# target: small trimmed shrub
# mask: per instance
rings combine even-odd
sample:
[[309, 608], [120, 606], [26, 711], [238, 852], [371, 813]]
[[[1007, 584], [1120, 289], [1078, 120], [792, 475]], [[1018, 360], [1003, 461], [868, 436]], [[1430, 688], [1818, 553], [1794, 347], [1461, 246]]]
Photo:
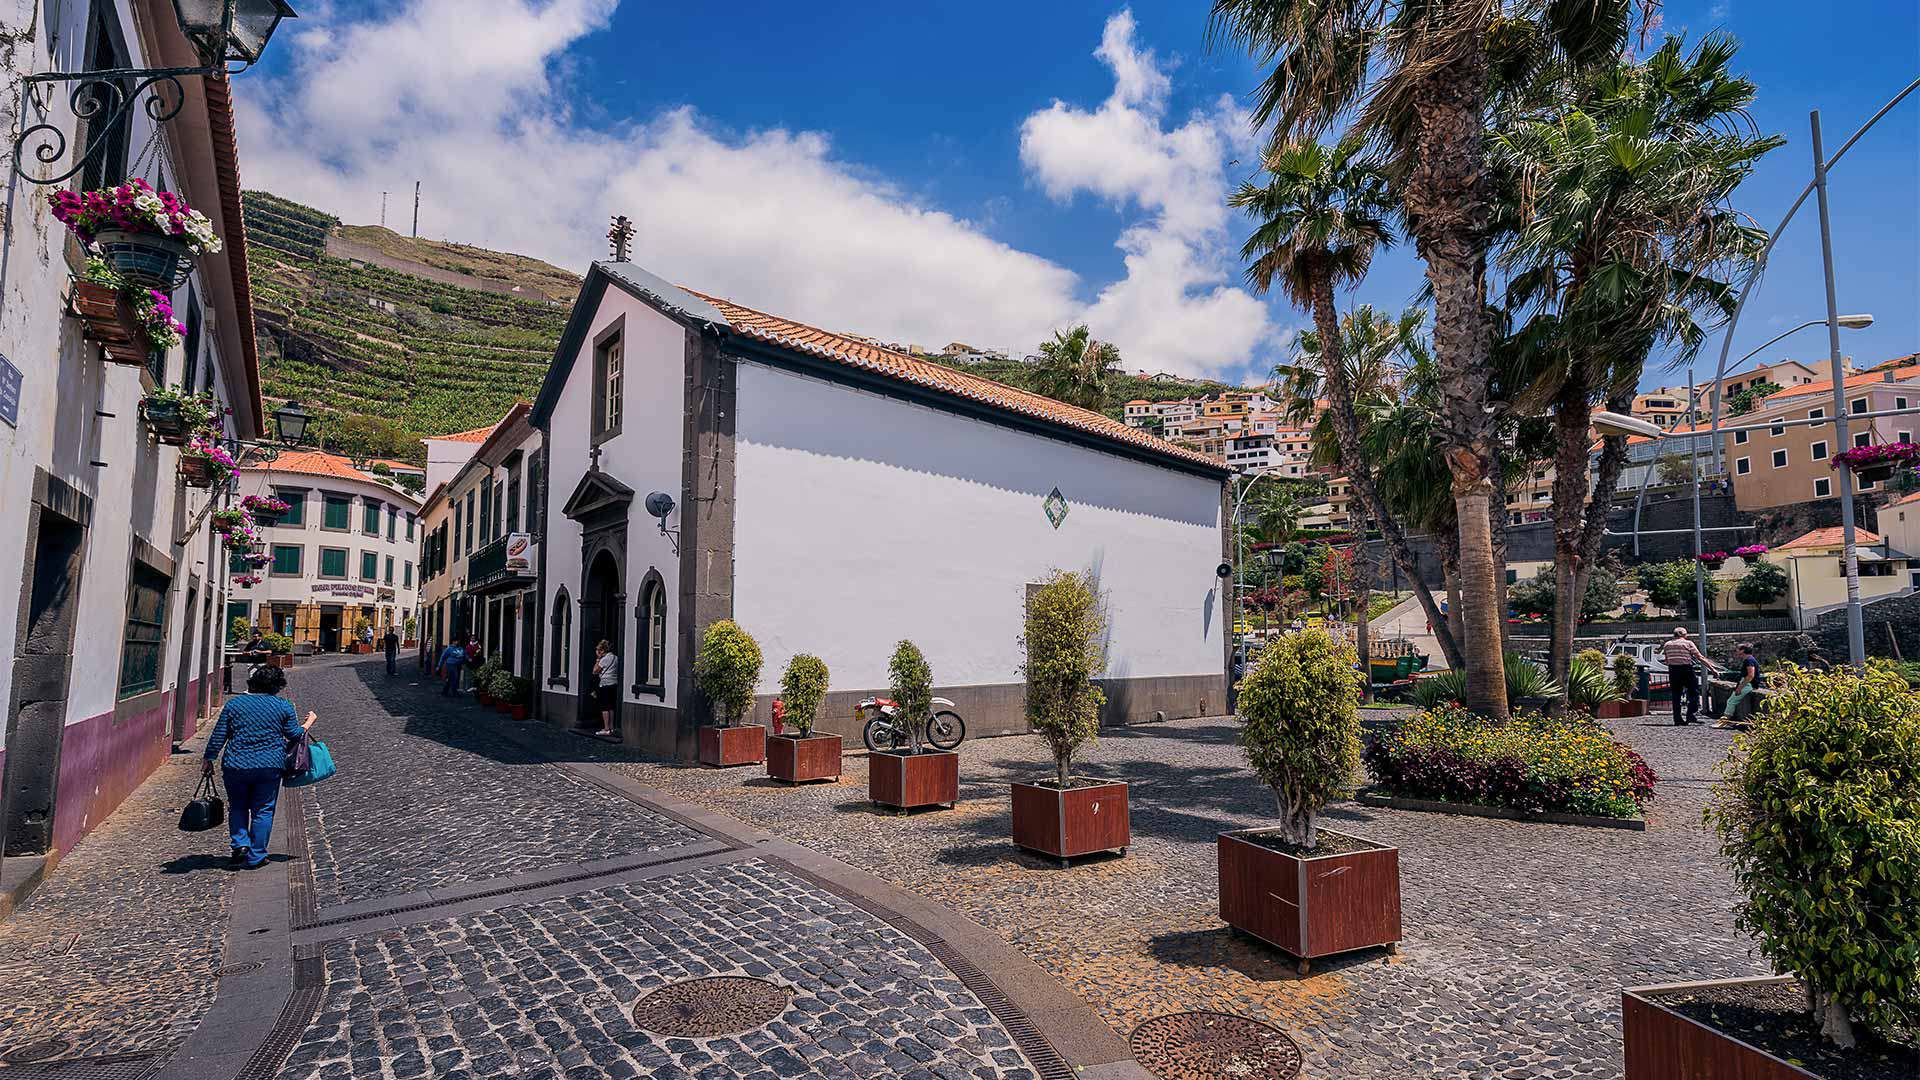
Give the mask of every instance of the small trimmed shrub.
[[1370, 777], [1386, 792], [1396, 796], [1510, 808], [1527, 813], [1563, 813], [1620, 818], [1637, 816], [1652, 794], [1657, 777], [1635, 751], [1616, 740], [1596, 722], [1581, 716], [1558, 718], [1523, 712], [1506, 722], [1488, 721], [1450, 703], [1410, 716], [1392, 728], [1369, 739], [1362, 757]]
[[416, 640], [417, 622], [416, 617], [411, 615], [406, 617], [403, 624], [403, 637], [408, 640]]
[[922, 751], [921, 734], [932, 716], [932, 672], [922, 652], [910, 640], [900, 640], [890, 661], [891, 696], [898, 707], [898, 722], [907, 728], [916, 755]]
[[811, 736], [822, 700], [829, 686], [829, 669], [820, 658], [807, 654], [798, 654], [791, 659], [782, 676], [781, 691], [785, 721], [792, 724], [802, 739]]
[[1362, 687], [1357, 655], [1352, 645], [1316, 629], [1284, 636], [1265, 648], [1239, 686], [1240, 741], [1253, 771], [1274, 793], [1282, 838], [1308, 851], [1317, 845], [1317, 814], [1331, 799], [1350, 789], [1360, 754], [1357, 706]]
[[231, 640], [244, 643], [250, 640], [253, 631], [252, 622], [243, 616], [236, 616], [230, 621], [229, 634]]
[[278, 655], [291, 655], [295, 644], [293, 638], [287, 635], [269, 632], [262, 635], [262, 639], [271, 653]]
[[1597, 713], [1600, 705], [1621, 699], [1606, 668], [1603, 655], [1596, 650], [1587, 650], [1576, 656], [1569, 668], [1567, 695], [1570, 704], [1583, 709], [1590, 714]]
[[1639, 682], [1639, 666], [1637, 660], [1629, 653], [1617, 653], [1612, 657], [1611, 666], [1613, 685], [1618, 700], [1630, 700], [1638, 688]]
[[1464, 670], [1450, 669], [1416, 681], [1412, 693], [1415, 702], [1423, 708], [1430, 709], [1445, 704], [1464, 704], [1466, 692], [1466, 680]]
[[492, 672], [488, 673], [485, 687], [488, 694], [497, 700], [510, 704], [522, 704], [519, 694], [519, 680], [503, 666], [496, 665]]
[[1791, 669], [1727, 764], [1706, 819], [1715, 827], [1746, 899], [1737, 912], [1739, 925], [1754, 934], [1777, 971], [1795, 973], [1809, 990], [1809, 1004], [1827, 1039], [1842, 1047], [1855, 1045], [1854, 1023], [1884, 1033], [1920, 1028], [1920, 698], [1890, 666], [1874, 663], [1864, 671]]
[[1105, 615], [1091, 574], [1056, 571], [1028, 597], [1022, 641], [1026, 657], [1022, 668], [1026, 684], [1026, 717], [1054, 757], [1058, 786], [1066, 788], [1073, 756], [1081, 747], [1097, 738], [1100, 709], [1105, 702], [1104, 692], [1092, 681], [1104, 670]]
[[752, 706], [763, 661], [761, 651], [755, 640], [732, 620], [718, 620], [705, 629], [694, 666], [697, 684], [711, 701], [718, 726], [730, 727], [739, 723]]
[[1752, 563], [1735, 588], [1734, 599], [1741, 604], [1756, 607], [1764, 607], [1788, 593], [1790, 586], [1789, 575], [1785, 568], [1775, 563], [1757, 561]]

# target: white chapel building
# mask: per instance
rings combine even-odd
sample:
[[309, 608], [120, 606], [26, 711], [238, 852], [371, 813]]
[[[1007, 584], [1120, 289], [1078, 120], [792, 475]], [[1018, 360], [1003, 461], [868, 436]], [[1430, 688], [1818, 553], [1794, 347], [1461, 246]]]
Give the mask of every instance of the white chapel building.
[[1027, 589], [1054, 568], [1095, 572], [1110, 615], [1104, 724], [1201, 715], [1225, 710], [1230, 580], [1217, 575], [1226, 550], [1224, 465], [1098, 414], [853, 338], [677, 288], [628, 262], [596, 263], [587, 276], [532, 415], [549, 453], [540, 591], [545, 615], [541, 710], [550, 723], [597, 724], [578, 707], [597, 640], [608, 639], [621, 659], [622, 737], [629, 747], [691, 760], [696, 728], [710, 719], [692, 678], [693, 653], [705, 625], [731, 617], [758, 640], [765, 656], [757, 712], [764, 720], [788, 659], [800, 652], [818, 654], [832, 671], [821, 727], [857, 738], [852, 703], [889, 685], [887, 663], [897, 641], [911, 638], [929, 659], [938, 693], [954, 699], [974, 736], [1024, 731], [1021, 634]]

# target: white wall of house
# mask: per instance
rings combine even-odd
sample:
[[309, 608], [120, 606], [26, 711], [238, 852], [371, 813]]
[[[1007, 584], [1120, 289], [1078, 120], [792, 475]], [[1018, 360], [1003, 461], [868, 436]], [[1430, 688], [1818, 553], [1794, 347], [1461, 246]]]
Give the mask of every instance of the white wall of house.
[[424, 473], [424, 490], [430, 492], [443, 483], [450, 481], [472, 457], [481, 444], [477, 441], [427, 438], [422, 440], [426, 452], [427, 464]]
[[[582, 652], [578, 604], [583, 587], [582, 528], [561, 510], [587, 470], [591, 447], [594, 341], [614, 320], [624, 318], [624, 385], [621, 433], [602, 443], [602, 469], [636, 492], [629, 512], [623, 636], [629, 654], [635, 638], [633, 620], [641, 583], [650, 568], [660, 572], [669, 598], [666, 672], [674, 672], [679, 661], [675, 621], [678, 617], [679, 561], [671, 543], [641, 505], [650, 491], [663, 491], [682, 501], [686, 332], [680, 325], [616, 287], [607, 288], [568, 381], [557, 400], [550, 422], [548, 498], [545, 541], [546, 572], [542, 583], [547, 634], [546, 691], [574, 695], [580, 692], [580, 672], [591, 649]], [[565, 687], [553, 685], [551, 617], [563, 586], [573, 607], [571, 621], [572, 654]], [[669, 675], [662, 695], [633, 695], [635, 656], [622, 655], [622, 699], [672, 707], [679, 705], [676, 680]]]
[[[409, 494], [386, 485], [340, 477], [278, 472], [263, 468], [242, 469], [240, 494], [263, 496], [302, 490], [305, 497], [301, 525], [281, 524], [261, 529], [268, 556], [275, 557], [277, 548], [296, 546], [301, 549], [299, 573], [289, 575], [277, 572], [273, 563], [261, 569], [262, 583], [251, 586], [231, 585], [231, 599], [245, 602], [257, 620], [261, 603], [339, 605], [386, 610], [388, 620], [398, 626], [419, 609], [419, 524], [416, 518], [410, 528], [409, 517], [416, 515], [420, 504]], [[324, 497], [329, 494], [351, 498], [346, 532], [324, 529]], [[321, 575], [323, 547], [347, 550], [346, 575], [329, 577]], [[362, 508], [369, 499], [383, 506], [377, 534], [365, 533]], [[375, 554], [375, 575], [370, 581], [362, 575], [362, 552]], [[382, 620], [368, 616], [376, 624]]]
[[[753, 363], [738, 367], [735, 562], [735, 618], [758, 639], [766, 659], [760, 692], [773, 693], [786, 662], [796, 653], [812, 652], [828, 662], [834, 690], [886, 688], [888, 658], [902, 637], [921, 646], [941, 686], [1018, 683], [1026, 586], [1054, 568], [1095, 571], [1108, 601], [1111, 621], [1107, 677], [1216, 675], [1222, 670], [1222, 605], [1214, 570], [1221, 558], [1220, 482]], [[1050, 524], [1042, 504], [1056, 486], [1071, 507], [1058, 530]]]

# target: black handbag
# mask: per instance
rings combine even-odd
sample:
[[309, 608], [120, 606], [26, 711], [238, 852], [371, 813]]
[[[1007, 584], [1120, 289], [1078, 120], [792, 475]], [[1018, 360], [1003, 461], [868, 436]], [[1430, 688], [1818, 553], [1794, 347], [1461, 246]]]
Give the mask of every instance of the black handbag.
[[283, 780], [289, 779], [307, 772], [311, 767], [311, 755], [308, 735], [304, 731], [299, 735], [287, 741], [282, 773]]
[[212, 777], [204, 776], [195, 791], [195, 796], [182, 811], [178, 828], [185, 832], [202, 832], [217, 828], [226, 821], [225, 805], [215, 788]]

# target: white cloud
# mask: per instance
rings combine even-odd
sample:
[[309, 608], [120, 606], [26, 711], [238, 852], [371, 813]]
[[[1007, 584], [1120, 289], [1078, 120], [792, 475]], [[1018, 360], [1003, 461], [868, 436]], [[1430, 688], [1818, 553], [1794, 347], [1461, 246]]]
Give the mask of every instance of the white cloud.
[[1115, 74], [1115, 91], [1093, 111], [1059, 101], [1027, 118], [1022, 128], [1021, 159], [1047, 195], [1065, 202], [1084, 190], [1123, 209], [1136, 208], [1148, 216], [1123, 230], [1116, 243], [1125, 254], [1126, 277], [1103, 288], [1083, 316], [1099, 335], [1114, 341], [1130, 361], [1180, 371], [1222, 375], [1240, 369], [1275, 332], [1264, 302], [1229, 282], [1238, 268], [1229, 236], [1224, 163], [1232, 154], [1252, 159], [1252, 130], [1247, 116], [1226, 96], [1169, 128], [1165, 108], [1170, 82], [1152, 54], [1134, 43], [1135, 23], [1128, 10], [1109, 18], [1097, 55]]
[[350, 221], [377, 221], [382, 190], [392, 191], [388, 223], [405, 228], [413, 179], [424, 181], [421, 234], [525, 253], [578, 269], [605, 251], [605, 222], [615, 212], [635, 220], [635, 260], [672, 280], [796, 318], [935, 346], [956, 339], [1025, 349], [1056, 327], [1085, 317], [1136, 366], [1207, 373], [1238, 365], [1267, 331], [1263, 306], [1240, 290], [1224, 287], [1221, 156], [1244, 121], [1226, 101], [1170, 131], [1161, 123], [1172, 82], [1153, 54], [1134, 45], [1132, 18], [1125, 11], [1108, 22], [1097, 54], [1115, 72], [1115, 95], [1094, 114], [1059, 104], [1028, 118], [1022, 132], [1022, 160], [1055, 199], [1085, 190], [1150, 216], [1119, 234], [1128, 275], [1091, 296], [1070, 269], [992, 238], [983, 225], [950, 214], [835, 156], [828, 135], [775, 128], [724, 133], [687, 106], [603, 130], [587, 126], [570, 110], [564, 68], [568, 47], [607, 26], [618, 0], [411, 0], [382, 16], [359, 21], [304, 18], [290, 25], [291, 70], [283, 77], [239, 79], [245, 182], [328, 208]]

